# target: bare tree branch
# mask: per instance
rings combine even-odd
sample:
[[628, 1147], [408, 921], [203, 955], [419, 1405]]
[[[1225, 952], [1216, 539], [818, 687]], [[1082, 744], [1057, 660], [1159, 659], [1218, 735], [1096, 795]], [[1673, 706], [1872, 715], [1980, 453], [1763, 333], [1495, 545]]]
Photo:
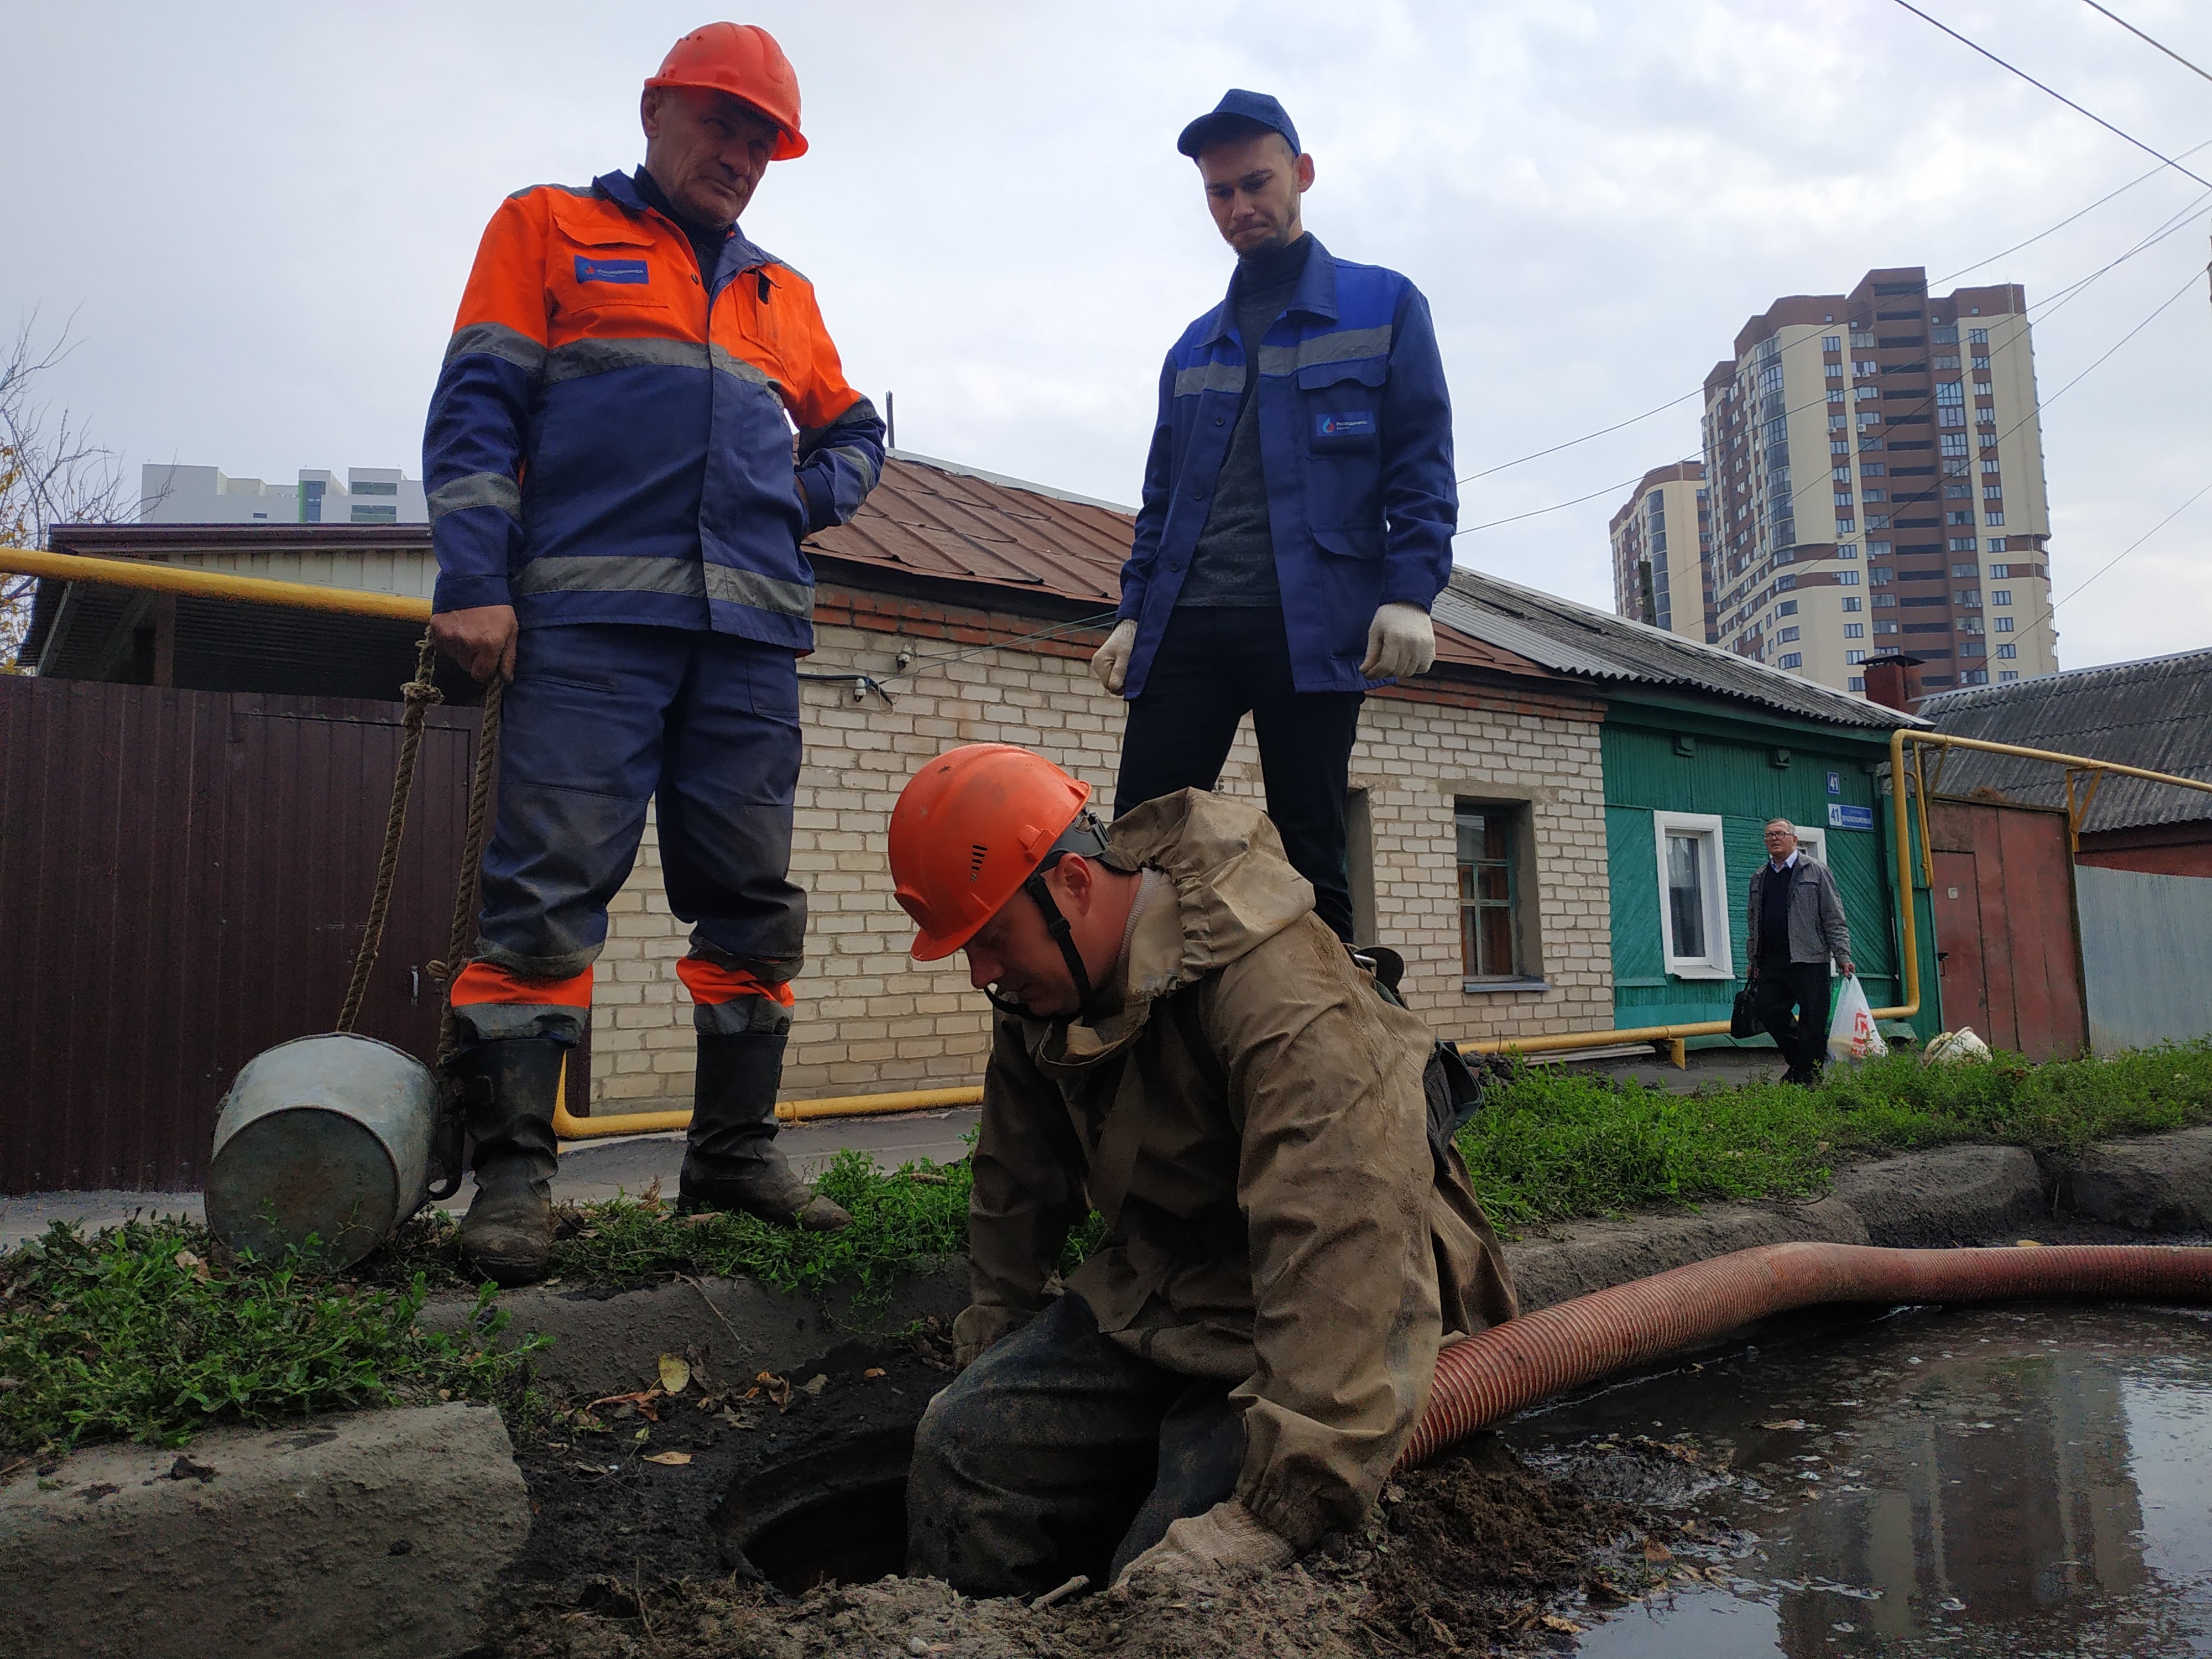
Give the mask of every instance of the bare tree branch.
[[[93, 441], [65, 404], [58, 408], [40, 395], [42, 386], [75, 349], [69, 323], [42, 343], [35, 309], [21, 322], [12, 341], [0, 347], [0, 545], [45, 550], [54, 526], [65, 523], [113, 523], [136, 516], [125, 489], [121, 460], [115, 452]], [[0, 672], [24, 672], [17, 659], [29, 626], [36, 580], [0, 574]]]

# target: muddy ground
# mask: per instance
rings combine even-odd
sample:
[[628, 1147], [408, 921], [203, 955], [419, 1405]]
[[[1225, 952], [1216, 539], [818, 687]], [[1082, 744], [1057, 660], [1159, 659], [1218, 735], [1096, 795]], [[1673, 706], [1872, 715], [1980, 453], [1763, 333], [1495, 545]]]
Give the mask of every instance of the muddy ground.
[[[1087, 1659], [1089, 1656], [1349, 1656], [1564, 1651], [1577, 1628], [1681, 1579], [1703, 1547], [1721, 1543], [1683, 1505], [1706, 1475], [1684, 1450], [1643, 1443], [1613, 1449], [1589, 1478], [1547, 1479], [1526, 1468], [1492, 1436], [1392, 1481], [1365, 1534], [1336, 1542], [1285, 1573], [1140, 1591], [1079, 1595], [1048, 1608], [962, 1597], [939, 1581], [880, 1577], [896, 1558], [896, 1540], [844, 1539], [842, 1562], [861, 1583], [823, 1580], [819, 1552], [810, 1570], [768, 1562], [771, 1583], [715, 1533], [722, 1497], [769, 1468], [908, 1430], [929, 1396], [950, 1377], [941, 1338], [924, 1330], [894, 1346], [851, 1345], [801, 1376], [763, 1379], [694, 1376], [675, 1396], [602, 1402], [517, 1444], [536, 1516], [528, 1551], [495, 1619], [484, 1659], [811, 1659], [829, 1656]], [[895, 1495], [849, 1512], [896, 1510]]]

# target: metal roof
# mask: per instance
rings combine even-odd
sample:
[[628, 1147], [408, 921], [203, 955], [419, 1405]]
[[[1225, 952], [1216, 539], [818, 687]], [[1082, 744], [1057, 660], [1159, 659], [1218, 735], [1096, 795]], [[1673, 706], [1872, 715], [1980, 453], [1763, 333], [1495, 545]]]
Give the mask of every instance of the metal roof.
[[1434, 616], [1448, 626], [1565, 675], [1632, 684], [1705, 693], [1813, 721], [1881, 731], [1923, 724], [1918, 719], [1670, 632], [1513, 583], [1484, 572], [1459, 568], [1437, 601]]
[[[1942, 732], [1962, 737], [2070, 753], [2212, 781], [2212, 648], [2148, 659], [2058, 672], [2009, 684], [1947, 691], [1921, 701], [1919, 710]], [[2212, 819], [2212, 794], [2118, 776], [2103, 779], [2081, 827], [2089, 832]], [[1963, 750], [1950, 753], [1942, 773], [1941, 793], [1954, 796], [1984, 788], [2027, 805], [2063, 805], [2064, 772], [2048, 763]]]

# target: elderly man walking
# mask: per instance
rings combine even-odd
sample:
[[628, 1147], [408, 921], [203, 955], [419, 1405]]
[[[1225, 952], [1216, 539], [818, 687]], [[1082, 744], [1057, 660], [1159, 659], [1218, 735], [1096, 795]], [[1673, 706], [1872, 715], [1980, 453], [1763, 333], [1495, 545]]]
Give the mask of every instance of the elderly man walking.
[[[896, 897], [919, 926], [912, 954], [928, 962], [965, 950], [972, 981], [997, 1006], [968, 1219], [973, 1301], [953, 1326], [960, 1374], [921, 1419], [908, 1492], [910, 1565], [974, 1595], [1038, 1594], [1071, 1577], [1279, 1565], [1363, 1518], [1423, 1411], [1443, 1340], [1512, 1317], [1515, 1300], [1499, 1251], [1452, 1140], [1453, 1104], [1429, 1088], [1436, 1042], [1420, 1019], [1389, 1001], [1314, 912], [1311, 888], [1290, 866], [1267, 818], [1248, 803], [1190, 789], [1151, 801], [1103, 830], [1085, 809], [1090, 788], [1027, 750], [977, 744], [928, 762], [905, 787], [889, 828]], [[1095, 1207], [1104, 1235], [1062, 1286], [1057, 1273], [1069, 1232]]]
[[1115, 814], [1184, 787], [1213, 788], [1244, 714], [1252, 714], [1269, 811], [1291, 864], [1314, 886], [1317, 915], [1347, 943], [1353, 930], [1345, 828], [1348, 767], [1364, 691], [1380, 683], [1427, 672], [1436, 647], [1428, 610], [1449, 577], [1457, 507], [1448, 393], [1426, 300], [1401, 274], [1336, 258], [1303, 228], [1301, 204], [1316, 172], [1284, 107], [1272, 96], [1234, 89], [1182, 132], [1177, 148], [1195, 161], [1216, 225], [1238, 258], [1226, 299], [1193, 323], [1168, 355], [1117, 623], [1093, 661], [1104, 684], [1130, 699]]
[[440, 570], [431, 629], [437, 643], [478, 679], [507, 677], [495, 830], [484, 863], [478, 949], [452, 991], [465, 1043], [452, 1067], [466, 1101], [477, 1187], [460, 1241], [477, 1268], [504, 1285], [532, 1282], [547, 1271], [555, 1097], [565, 1051], [581, 1036], [611, 899], [630, 872], [653, 799], [671, 909], [694, 929], [678, 974], [692, 997], [697, 1042], [696, 1105], [680, 1184], [684, 1202], [827, 1230], [850, 1219], [799, 1181], [774, 1147], [774, 1106], [803, 950], [806, 900], [787, 875], [800, 745], [796, 658], [811, 649], [812, 582], [801, 538], [851, 516], [878, 478], [884, 428], [871, 404], [847, 383], [806, 279], [745, 239], [736, 225], [770, 163], [805, 154], [796, 75], [766, 30], [720, 21], [679, 40], [641, 94], [645, 165], [578, 186], [533, 186], [507, 198], [484, 232], [428, 414], [424, 466]]
[[1848, 927], [1832, 874], [1799, 847], [1794, 826], [1787, 818], [1775, 818], [1764, 828], [1767, 859], [1751, 877], [1747, 904], [1749, 977], [1761, 1022], [1787, 1062], [1784, 1082], [1808, 1085], [1818, 1083], [1826, 1056], [1830, 995], [1830, 961], [1846, 978], [1853, 972]]

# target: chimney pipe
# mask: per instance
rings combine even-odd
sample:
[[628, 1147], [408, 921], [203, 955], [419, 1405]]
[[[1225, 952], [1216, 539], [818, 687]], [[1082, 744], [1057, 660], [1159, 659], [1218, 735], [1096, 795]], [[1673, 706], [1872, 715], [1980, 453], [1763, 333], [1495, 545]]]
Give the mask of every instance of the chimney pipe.
[[1923, 659], [1893, 652], [1869, 659], [1863, 665], [1866, 696], [1870, 702], [1905, 713], [1911, 713], [1911, 705], [1920, 694], [1910, 671], [1921, 665]]

